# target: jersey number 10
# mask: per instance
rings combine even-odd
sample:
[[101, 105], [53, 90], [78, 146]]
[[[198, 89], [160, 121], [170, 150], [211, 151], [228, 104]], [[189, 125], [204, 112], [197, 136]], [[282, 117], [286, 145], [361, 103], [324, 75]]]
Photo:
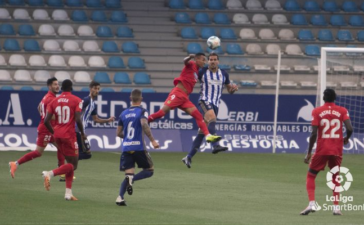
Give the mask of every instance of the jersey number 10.
[[70, 110], [69, 106], [57, 106], [55, 109], [56, 114], [57, 112], [58, 118], [58, 124], [65, 124], [69, 122], [70, 118]]
[[[322, 133], [322, 138], [340, 138], [340, 136], [339, 134], [335, 134], [340, 128], [340, 120], [336, 119], [331, 120], [331, 121], [327, 119], [322, 119], [320, 123], [321, 126], [324, 126]], [[325, 133], [330, 129], [331, 126], [332, 128], [329, 135]]]

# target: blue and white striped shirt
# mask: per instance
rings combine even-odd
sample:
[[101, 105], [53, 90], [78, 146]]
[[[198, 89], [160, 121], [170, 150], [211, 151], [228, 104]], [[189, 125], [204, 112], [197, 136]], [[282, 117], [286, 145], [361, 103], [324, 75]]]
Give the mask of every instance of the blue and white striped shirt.
[[202, 68], [199, 72], [198, 76], [200, 81], [200, 88], [201, 86], [199, 101], [203, 101], [208, 102], [218, 107], [220, 103], [220, 100], [224, 85], [230, 84], [229, 75], [225, 70], [218, 69], [217, 72], [213, 72], [208, 69], [209, 68]]
[[88, 96], [83, 99], [82, 117], [82, 118], [84, 129], [85, 130], [88, 124], [91, 115], [97, 115], [97, 110], [95, 101], [89, 96]]

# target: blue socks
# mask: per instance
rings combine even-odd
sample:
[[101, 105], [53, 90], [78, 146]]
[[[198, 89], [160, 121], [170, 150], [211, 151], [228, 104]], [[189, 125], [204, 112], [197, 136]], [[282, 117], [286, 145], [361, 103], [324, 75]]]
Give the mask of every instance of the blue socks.
[[[132, 182], [144, 179], [153, 176], [154, 172], [149, 170], [142, 170], [142, 171], [135, 175], [135, 177], [134, 174], [130, 174], [128, 173], [124, 175], [128, 175], [134, 176], [133, 178]], [[120, 195], [122, 199], [124, 199], [124, 195], [126, 191], [127, 183], [127, 182], [125, 178], [122, 183], [120, 188], [119, 195]]]
[[192, 147], [189, 153], [188, 152], [188, 157], [191, 158], [196, 154], [200, 147], [202, 143], [204, 138], [204, 134], [198, 133], [198, 135], [196, 137], [193, 142]]
[[[124, 195], [126, 191], [127, 183], [126, 179], [125, 178], [121, 184], [120, 191], [119, 190], [119, 195], [120, 195], [122, 199], [124, 199]], [[124, 175], [129, 175], [133, 176], [135, 174], [128, 173]]]
[[151, 177], [152, 176], [154, 172], [149, 170], [142, 170], [142, 171], [135, 175], [133, 179], [133, 182], [136, 181]]
[[215, 135], [216, 133], [216, 129], [215, 124], [216, 126], [216, 121], [213, 121], [209, 123], [208, 128], [210, 134]]

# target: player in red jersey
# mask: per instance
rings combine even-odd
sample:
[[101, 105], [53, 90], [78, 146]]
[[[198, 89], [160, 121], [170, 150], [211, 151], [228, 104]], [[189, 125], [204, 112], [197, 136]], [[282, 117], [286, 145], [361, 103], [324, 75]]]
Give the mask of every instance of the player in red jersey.
[[[327, 164], [330, 169], [336, 166], [340, 167], [342, 159], [343, 145], [348, 143], [349, 139], [353, 132], [353, 130], [347, 109], [346, 108], [335, 105], [336, 94], [333, 89], [326, 89], [324, 92], [324, 99], [325, 103], [323, 106], [315, 108], [312, 113], [312, 132], [309, 141], [309, 145], [308, 152], [304, 160], [305, 163], [309, 164], [309, 168], [306, 181], [306, 187], [309, 199], [309, 206], [299, 214], [303, 215], [307, 215], [311, 212], [316, 212], [315, 191], [315, 179], [320, 170], [324, 170]], [[337, 201], [334, 201], [334, 215], [342, 215]], [[317, 145], [315, 154], [311, 157], [311, 152], [317, 139]], [[339, 174], [334, 174], [332, 179], [336, 186], [340, 186], [340, 184], [336, 182], [336, 176]], [[344, 122], [346, 129], [346, 138], [343, 137], [343, 129], [342, 125]], [[334, 199], [338, 199], [340, 194], [337, 192], [333, 191]]]
[[[50, 179], [55, 176], [63, 174], [66, 174], [66, 187], [65, 200], [78, 200], [72, 193], [72, 185], [74, 172], [77, 168], [78, 160], [78, 147], [75, 129], [75, 123], [76, 123], [83, 139], [86, 139], [81, 118], [82, 104], [82, 100], [76, 96], [71, 94], [73, 82], [67, 79], [62, 82], [62, 89], [63, 93], [50, 104], [48, 105], [46, 117], [44, 123], [47, 128], [54, 136], [55, 142], [57, 143], [59, 151], [63, 154], [67, 162], [68, 163], [50, 171], [43, 171], [42, 173], [44, 180], [44, 186], [48, 191], [50, 188]], [[54, 114], [55, 116], [55, 130], [50, 122]]]
[[[198, 78], [198, 70], [204, 66], [206, 61], [205, 54], [203, 53], [197, 53], [196, 55], [192, 54], [184, 59], [184, 63], [185, 65], [179, 77], [174, 79], [174, 87], [167, 98], [162, 108], [157, 112], [153, 114], [148, 117], [148, 122], [151, 122], [162, 117], [171, 110], [178, 108], [184, 111], [190, 115], [195, 119], [198, 126], [206, 137], [206, 142], [216, 142], [220, 140], [222, 136], [213, 135], [209, 134], [208, 129], [201, 114], [194, 104], [189, 100], [189, 94], [191, 94], [196, 83]], [[190, 61], [191, 59], [195, 59], [195, 61]]]
[[[49, 142], [56, 146], [54, 142], [53, 135], [48, 131], [44, 125], [44, 120], [46, 113], [46, 109], [49, 103], [53, 101], [56, 97], [56, 95], [59, 91], [59, 87], [58, 80], [54, 77], [47, 80], [48, 92], [43, 98], [41, 102], [39, 103], [38, 108], [41, 118], [40, 122], [37, 129], [38, 135], [36, 143], [36, 150], [33, 151], [26, 154], [16, 161], [14, 162], [9, 162], [10, 171], [12, 178], [15, 178], [15, 172], [18, 166], [41, 156]], [[56, 121], [52, 120], [52, 124]]]

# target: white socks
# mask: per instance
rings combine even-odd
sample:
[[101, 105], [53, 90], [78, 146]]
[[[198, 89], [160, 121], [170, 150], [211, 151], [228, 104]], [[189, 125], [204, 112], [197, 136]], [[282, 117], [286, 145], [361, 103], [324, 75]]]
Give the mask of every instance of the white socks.
[[65, 196], [69, 196], [69, 197], [73, 196], [72, 191], [72, 189], [66, 188]]

